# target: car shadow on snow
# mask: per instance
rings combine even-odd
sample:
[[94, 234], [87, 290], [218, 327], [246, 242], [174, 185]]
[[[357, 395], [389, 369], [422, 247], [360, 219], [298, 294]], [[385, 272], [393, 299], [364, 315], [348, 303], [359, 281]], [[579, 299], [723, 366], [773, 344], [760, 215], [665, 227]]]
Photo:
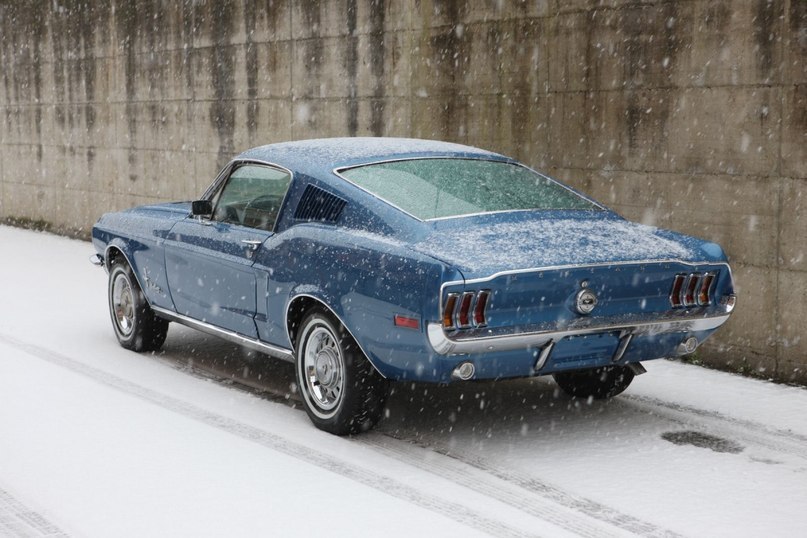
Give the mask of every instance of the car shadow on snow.
[[[618, 419], [619, 411], [625, 404], [617, 399], [605, 402], [571, 398], [562, 393], [550, 376], [525, 379], [453, 383], [446, 385], [412, 382], [392, 382], [384, 418], [379, 425], [383, 431], [396, 434], [410, 432], [415, 435], [427, 432], [433, 435], [468, 430], [485, 435], [506, 433], [522, 436], [526, 430], [561, 431], [566, 425], [602, 420], [611, 415]], [[274, 400], [282, 400], [299, 407], [293, 365], [185, 327], [173, 325], [162, 351], [157, 356], [175, 367], [211, 377], [225, 384], [238, 384]]]
[[[650, 437], [679, 445], [689, 445], [737, 454], [737, 446], [721, 439], [707, 443], [702, 435], [679, 435], [675, 425], [651, 413], [628, 398], [618, 396], [608, 401], [572, 398], [561, 391], [550, 376], [523, 379], [453, 383], [446, 385], [412, 382], [392, 382], [383, 418], [377, 427], [379, 432], [414, 443], [451, 446], [459, 439], [472, 444], [490, 444], [491, 440], [516, 443], [529, 442], [535, 446], [563, 443], [570, 445], [600, 447], [604, 444], [627, 446], [640, 439], [647, 441]], [[162, 351], [155, 356], [177, 368], [214, 379], [221, 384], [237, 386], [263, 398], [283, 403], [302, 410], [296, 385], [293, 365], [182, 326], [172, 326]]]

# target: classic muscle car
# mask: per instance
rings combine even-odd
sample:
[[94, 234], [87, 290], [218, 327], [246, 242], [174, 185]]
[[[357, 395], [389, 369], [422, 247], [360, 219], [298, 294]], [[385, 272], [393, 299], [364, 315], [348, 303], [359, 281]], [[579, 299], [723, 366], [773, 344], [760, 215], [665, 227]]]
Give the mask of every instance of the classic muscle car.
[[723, 250], [715, 243], [627, 221], [590, 198], [510, 158], [476, 148], [444, 142], [385, 138], [342, 138], [273, 144], [244, 151], [225, 167], [199, 200], [145, 206], [103, 215], [93, 228], [94, 262], [108, 271], [109, 312], [119, 344], [134, 351], [156, 350], [163, 344], [170, 321], [178, 322], [295, 363], [298, 385], [307, 413], [317, 427], [338, 435], [372, 428], [381, 415], [390, 380], [445, 382], [553, 375], [562, 390], [575, 397], [607, 398], [622, 392], [643, 369], [641, 361], [691, 353], [728, 318], [736, 302], [730, 268]]

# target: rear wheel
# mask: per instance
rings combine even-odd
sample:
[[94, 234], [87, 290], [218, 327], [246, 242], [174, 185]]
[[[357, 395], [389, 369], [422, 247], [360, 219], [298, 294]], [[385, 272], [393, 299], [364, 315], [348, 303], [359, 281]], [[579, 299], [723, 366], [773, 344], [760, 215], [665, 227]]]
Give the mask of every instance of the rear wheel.
[[591, 397], [595, 399], [608, 399], [621, 393], [631, 384], [635, 374], [626, 366], [607, 366], [598, 368], [554, 373], [553, 377], [561, 389], [570, 396], [585, 398]]
[[296, 374], [298, 384], [307, 414], [315, 425], [322, 430], [339, 435], [362, 432], [371, 429], [381, 417], [387, 393], [387, 382], [378, 374], [359, 348], [355, 341], [339, 322], [324, 309], [317, 307], [309, 311], [300, 327], [296, 344]]
[[132, 269], [126, 262], [112, 260], [109, 276], [108, 294], [110, 314], [115, 333], [121, 346], [134, 351], [156, 351], [162, 346], [167, 335], [168, 321], [156, 316], [150, 307], [134, 276]]

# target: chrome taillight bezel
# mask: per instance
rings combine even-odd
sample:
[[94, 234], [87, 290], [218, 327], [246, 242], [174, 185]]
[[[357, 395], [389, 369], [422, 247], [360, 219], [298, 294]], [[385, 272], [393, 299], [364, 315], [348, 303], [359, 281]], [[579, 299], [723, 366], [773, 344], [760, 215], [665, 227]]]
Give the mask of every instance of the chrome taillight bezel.
[[700, 306], [708, 306], [712, 304], [713, 300], [712, 293], [712, 289], [714, 282], [716, 279], [716, 273], [712, 272], [706, 272], [703, 276], [697, 298], [697, 304]]
[[713, 271], [703, 272], [681, 273], [675, 275], [669, 297], [670, 303], [673, 308], [690, 308], [698, 306], [703, 307], [713, 304], [713, 287], [717, 279], [718, 273]]
[[492, 290], [485, 289], [483, 290], [470, 290], [460, 293], [447, 293], [441, 314], [443, 328], [447, 330], [477, 328], [487, 326], [487, 309]]

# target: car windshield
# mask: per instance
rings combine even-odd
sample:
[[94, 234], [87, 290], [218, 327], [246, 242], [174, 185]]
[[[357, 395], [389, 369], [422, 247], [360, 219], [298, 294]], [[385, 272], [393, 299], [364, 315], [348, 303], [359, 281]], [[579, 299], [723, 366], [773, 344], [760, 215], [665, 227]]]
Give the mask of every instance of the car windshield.
[[488, 212], [515, 210], [597, 210], [601, 208], [555, 181], [525, 167], [510, 163], [483, 160], [448, 158], [430, 158], [387, 162], [365, 165], [340, 171], [341, 175], [366, 190], [422, 220], [451, 217]]

